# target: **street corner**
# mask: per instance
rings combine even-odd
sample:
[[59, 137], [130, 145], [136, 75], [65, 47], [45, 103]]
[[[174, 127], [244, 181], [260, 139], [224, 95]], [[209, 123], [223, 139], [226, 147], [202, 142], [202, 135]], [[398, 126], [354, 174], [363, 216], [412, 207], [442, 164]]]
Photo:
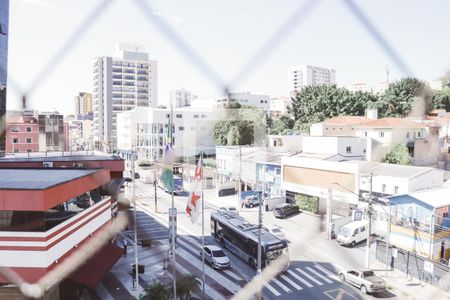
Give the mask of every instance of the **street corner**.
[[346, 290], [343, 288], [337, 288], [339, 289], [334, 289], [328, 290], [323, 292], [326, 297], [330, 299], [337, 300], [357, 300], [362, 299], [362, 297], [354, 295], [350, 292]]

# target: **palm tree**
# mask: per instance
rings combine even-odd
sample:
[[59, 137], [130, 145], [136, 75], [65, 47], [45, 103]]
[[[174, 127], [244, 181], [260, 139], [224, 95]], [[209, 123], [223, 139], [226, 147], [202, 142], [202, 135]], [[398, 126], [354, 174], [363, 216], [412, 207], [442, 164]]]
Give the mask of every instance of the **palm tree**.
[[144, 295], [140, 296], [140, 300], [169, 300], [170, 298], [170, 290], [163, 284], [157, 281], [153, 281], [144, 291]]
[[200, 286], [200, 281], [196, 275], [192, 274], [184, 274], [177, 279], [177, 284], [176, 288], [177, 290], [177, 294], [181, 300], [189, 300], [191, 297], [191, 291], [196, 288]]

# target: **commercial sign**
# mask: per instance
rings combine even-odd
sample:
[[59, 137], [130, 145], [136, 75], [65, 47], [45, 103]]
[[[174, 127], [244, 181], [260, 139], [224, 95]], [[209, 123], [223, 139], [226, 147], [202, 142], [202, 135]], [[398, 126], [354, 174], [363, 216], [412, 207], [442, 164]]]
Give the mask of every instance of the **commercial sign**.
[[172, 242], [173, 233], [175, 236], [175, 247], [177, 243], [177, 234], [176, 236], [177, 228], [177, 209], [175, 208], [169, 208], [168, 212], [169, 218], [169, 244], [173, 243]]

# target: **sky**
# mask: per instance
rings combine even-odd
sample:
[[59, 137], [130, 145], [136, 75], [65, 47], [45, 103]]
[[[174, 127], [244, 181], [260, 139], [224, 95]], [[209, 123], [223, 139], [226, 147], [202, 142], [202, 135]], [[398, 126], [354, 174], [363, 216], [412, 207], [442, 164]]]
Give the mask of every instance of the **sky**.
[[[437, 79], [450, 69], [450, 39], [448, 34], [450, 1], [444, 0], [419, 1], [415, 0], [352, 0], [379, 35], [373, 34], [349, 9], [349, 0], [169, 0], [140, 1], [147, 4], [148, 10], [137, 4], [138, 0], [10, 0], [8, 87], [7, 109], [18, 109], [23, 94], [27, 95], [29, 108], [43, 111], [55, 109], [65, 114], [73, 113], [73, 98], [80, 91], [92, 92], [93, 74], [93, 58], [99, 56], [115, 56], [117, 42], [144, 43], [152, 60], [158, 60], [158, 103], [166, 103], [170, 89], [184, 87], [200, 97], [222, 96], [226, 85], [233, 92], [243, 91], [274, 96], [288, 96], [287, 69], [293, 65], [308, 64], [335, 68], [337, 84], [346, 86], [358, 82], [374, 83], [386, 80], [386, 66], [389, 67], [391, 81], [411, 74], [427, 81]], [[167, 24], [170, 29], [163, 30], [158, 24]], [[381, 40], [387, 42], [383, 48]]]

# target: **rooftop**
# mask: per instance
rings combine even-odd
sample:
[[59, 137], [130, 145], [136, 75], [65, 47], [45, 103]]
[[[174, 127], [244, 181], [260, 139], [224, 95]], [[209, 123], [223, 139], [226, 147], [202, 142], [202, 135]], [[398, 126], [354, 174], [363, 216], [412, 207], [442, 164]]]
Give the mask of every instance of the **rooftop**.
[[71, 181], [80, 178], [93, 174], [104, 169], [69, 169], [65, 168], [57, 169], [49, 168], [35, 169], [31, 169], [0, 169], [0, 190], [44, 190], [56, 185]]
[[426, 126], [422, 124], [415, 122], [405, 118], [395, 118], [391, 117], [393, 118], [385, 118], [373, 120], [367, 122], [358, 126], [358, 127], [363, 128], [417, 128], [426, 128]]
[[428, 172], [436, 168], [402, 165], [391, 164], [385, 163], [374, 162], [360, 161], [347, 161], [350, 163], [357, 164], [359, 168], [359, 173], [372, 173], [376, 176], [384, 176], [404, 178], [412, 178], [417, 176]]
[[[412, 197], [434, 208], [437, 208], [450, 205], [450, 187], [444, 187], [442, 188], [432, 189], [428, 190], [424, 190], [408, 194], [408, 196]], [[395, 196], [391, 197], [395, 199]], [[401, 196], [403, 195], [398, 195]]]
[[44, 153], [46, 152], [24, 153], [15, 153], [12, 155], [0, 158], [0, 162], [41, 162], [64, 161], [90, 161], [113, 160], [123, 160], [119, 157], [114, 155], [99, 153], [82, 151], [84, 152], [52, 152]]
[[325, 125], [360, 125], [368, 122], [371, 120], [364, 116], [338, 116], [326, 120], [322, 122]]

